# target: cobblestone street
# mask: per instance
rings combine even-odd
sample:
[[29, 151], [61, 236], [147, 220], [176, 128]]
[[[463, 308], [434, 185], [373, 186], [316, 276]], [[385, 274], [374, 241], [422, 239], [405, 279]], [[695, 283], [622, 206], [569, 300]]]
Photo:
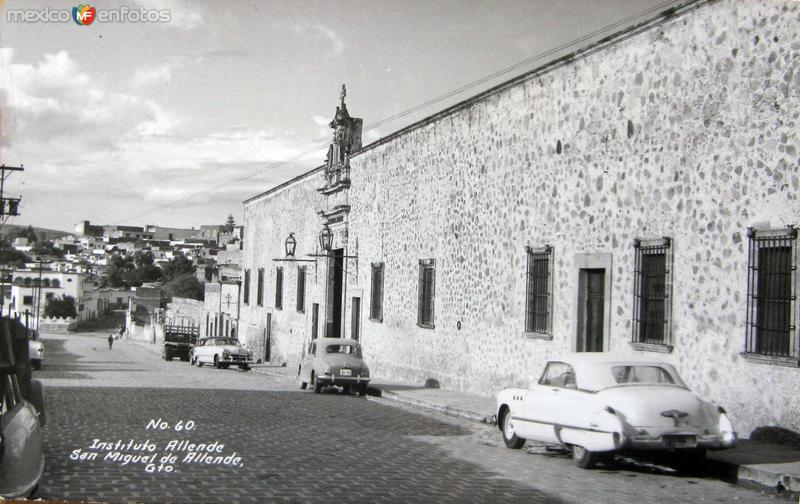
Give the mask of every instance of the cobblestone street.
[[[183, 361], [162, 362], [157, 354], [132, 343], [117, 342], [110, 351], [102, 334], [44, 337], [48, 355], [43, 370], [35, 373], [47, 386], [46, 469], [36, 497], [69, 500], [160, 502], [262, 502], [266, 501], [433, 502], [786, 502], [783, 498], [731, 485], [707, 475], [679, 477], [666, 470], [624, 461], [591, 472], [575, 468], [568, 458], [537, 445], [522, 451], [505, 450], [495, 427], [394, 406], [385, 400], [371, 400], [334, 393], [315, 394], [300, 390], [295, 382], [248, 372], [193, 367]], [[216, 455], [241, 457], [241, 464], [184, 462], [187, 450], [166, 448], [171, 440], [224, 445]], [[154, 446], [155, 462], [149, 473], [145, 463], [105, 459], [112, 453], [153, 456], [147, 450], [90, 448], [119, 442]], [[168, 451], [178, 458], [169, 473], [157, 468]], [[147, 424], [159, 419], [170, 426], [163, 430]], [[100, 452], [95, 460], [73, 460], [92, 452]]]

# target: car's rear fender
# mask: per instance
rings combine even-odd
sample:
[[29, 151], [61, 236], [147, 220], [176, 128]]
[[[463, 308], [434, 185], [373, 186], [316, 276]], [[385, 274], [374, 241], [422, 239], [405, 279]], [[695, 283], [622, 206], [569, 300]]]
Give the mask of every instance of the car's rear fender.
[[23, 401], [9, 414], [4, 427], [4, 455], [0, 465], [0, 497], [11, 498], [27, 496], [30, 491], [35, 487], [42, 475], [44, 467], [43, 434], [38, 422], [35, 409], [28, 401]]
[[609, 407], [591, 414], [587, 425], [554, 425], [555, 436], [562, 444], [582, 446], [590, 451], [600, 452], [618, 450], [625, 444], [625, 425], [614, 410]]

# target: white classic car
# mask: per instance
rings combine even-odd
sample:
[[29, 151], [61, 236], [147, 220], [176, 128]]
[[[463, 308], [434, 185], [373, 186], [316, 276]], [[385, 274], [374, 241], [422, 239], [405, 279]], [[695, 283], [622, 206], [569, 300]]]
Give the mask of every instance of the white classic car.
[[590, 469], [605, 455], [628, 450], [670, 450], [679, 464], [694, 463], [704, 458], [707, 449], [717, 450], [734, 447], [737, 436], [724, 409], [700, 398], [688, 389], [673, 366], [662, 362], [646, 360], [638, 356], [628, 356], [603, 353], [580, 353], [549, 360], [539, 381], [528, 389], [510, 388], [500, 392], [497, 399], [497, 418], [506, 446], [516, 449], [522, 447], [526, 439], [561, 444], [571, 449], [576, 466]]
[[242, 346], [238, 340], [234, 338], [219, 337], [200, 339], [192, 349], [190, 356], [190, 360], [192, 364], [202, 367], [204, 363], [213, 364], [215, 367], [224, 369], [232, 365], [237, 366], [244, 370], [250, 370], [250, 365], [254, 363], [253, 351]]

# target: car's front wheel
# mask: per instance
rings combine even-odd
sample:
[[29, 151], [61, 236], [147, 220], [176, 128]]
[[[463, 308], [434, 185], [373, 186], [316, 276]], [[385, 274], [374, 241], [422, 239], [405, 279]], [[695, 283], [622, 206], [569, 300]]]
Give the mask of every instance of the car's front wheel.
[[501, 419], [503, 437], [506, 447], [513, 449], [520, 449], [524, 444], [526, 439], [516, 436], [511, 418], [512, 416], [510, 410], [506, 409]]
[[599, 456], [596, 452], [592, 452], [581, 446], [577, 445], [571, 445], [571, 449], [574, 462], [579, 468], [589, 469], [593, 468], [598, 462]]
[[221, 365], [219, 360], [219, 356], [218, 355], [214, 355], [213, 363], [215, 368], [220, 369], [221, 369]]
[[31, 365], [34, 370], [41, 370], [42, 365], [42, 361], [39, 359], [33, 359], [29, 362], [31, 362]]
[[311, 382], [314, 388], [314, 392], [319, 394], [322, 390], [322, 384], [317, 381], [313, 372], [312, 370], [311, 378]]

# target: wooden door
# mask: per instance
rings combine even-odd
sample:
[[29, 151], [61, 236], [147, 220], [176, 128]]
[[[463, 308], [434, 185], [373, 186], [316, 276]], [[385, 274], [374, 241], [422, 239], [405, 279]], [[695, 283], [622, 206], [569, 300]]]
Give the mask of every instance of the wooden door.
[[577, 352], [600, 352], [604, 351], [605, 277], [605, 269], [586, 269], [581, 271], [581, 276], [579, 302], [579, 330], [577, 346]]

